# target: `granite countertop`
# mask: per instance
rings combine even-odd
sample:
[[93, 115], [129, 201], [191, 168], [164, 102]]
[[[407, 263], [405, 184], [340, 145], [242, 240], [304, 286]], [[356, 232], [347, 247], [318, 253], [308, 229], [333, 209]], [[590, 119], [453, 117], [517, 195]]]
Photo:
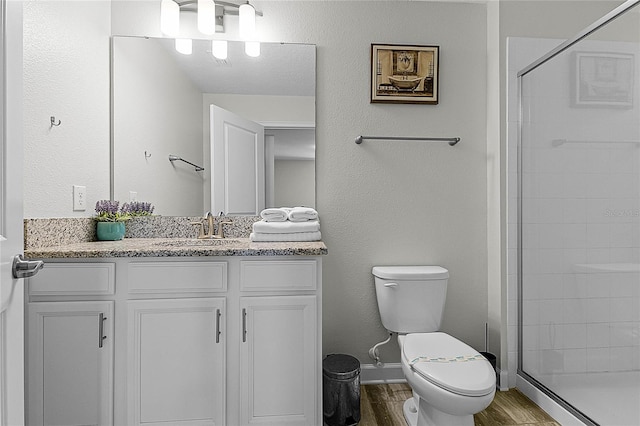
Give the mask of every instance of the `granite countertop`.
[[48, 258], [94, 258], [117, 257], [174, 257], [197, 256], [266, 256], [299, 255], [315, 256], [327, 254], [327, 247], [322, 241], [308, 242], [252, 242], [247, 238], [230, 238], [222, 240], [203, 240], [183, 238], [126, 238], [119, 241], [106, 241], [82, 242], [52, 246], [37, 247], [25, 249], [24, 256], [29, 259]]

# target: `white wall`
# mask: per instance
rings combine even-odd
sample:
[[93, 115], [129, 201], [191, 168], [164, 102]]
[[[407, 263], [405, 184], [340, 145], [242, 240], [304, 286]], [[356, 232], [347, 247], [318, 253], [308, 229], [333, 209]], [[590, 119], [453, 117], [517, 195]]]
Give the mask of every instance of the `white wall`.
[[275, 182], [274, 199], [274, 206], [300, 206], [315, 207], [315, 165], [313, 160], [280, 160], [276, 159], [274, 178]]
[[208, 117], [209, 105], [212, 103], [222, 108], [229, 110], [250, 120], [262, 123], [267, 122], [281, 122], [301, 124], [313, 124], [316, 118], [315, 113], [315, 97], [303, 96], [280, 96], [258, 95], [216, 94], [204, 94], [204, 108]]
[[171, 163], [168, 159], [169, 154], [176, 155], [188, 161], [206, 168], [203, 153], [202, 93], [167, 54], [164, 48], [151, 40], [141, 38], [129, 39], [115, 38], [113, 42], [114, 57], [118, 59], [113, 65], [113, 86], [114, 189], [114, 198], [122, 202], [129, 201], [129, 191], [137, 192], [138, 201], [151, 202], [155, 207], [154, 213], [167, 216], [186, 215], [198, 216], [203, 214], [203, 188], [206, 172], [196, 172], [193, 166], [178, 161]]
[[[23, 62], [24, 84], [24, 147], [25, 151], [24, 196], [24, 213], [27, 218], [88, 216], [93, 214], [96, 200], [109, 198], [109, 96], [109, 41], [111, 20], [109, 1], [80, 2], [76, 1], [24, 1], [24, 57]], [[86, 185], [87, 209], [83, 212], [73, 212], [72, 185]], [[50, 127], [51, 115], [63, 123], [57, 127]]]

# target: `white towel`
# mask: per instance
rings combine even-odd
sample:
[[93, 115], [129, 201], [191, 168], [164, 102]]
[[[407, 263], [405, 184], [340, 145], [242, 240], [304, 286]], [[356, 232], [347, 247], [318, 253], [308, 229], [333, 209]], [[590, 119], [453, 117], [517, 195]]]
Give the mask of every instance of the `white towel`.
[[321, 241], [321, 234], [319, 230], [315, 232], [287, 233], [285, 234], [263, 233], [250, 233], [250, 241], [255, 242], [292, 242], [315, 241]]
[[285, 222], [288, 218], [288, 214], [291, 209], [289, 208], [283, 207], [281, 208], [268, 208], [263, 210], [260, 214], [263, 220], [270, 222]]
[[299, 222], [313, 220], [318, 220], [318, 214], [316, 210], [312, 208], [304, 207], [294, 207], [289, 211], [288, 215], [288, 219], [293, 222]]
[[253, 232], [258, 233], [268, 233], [270, 234], [275, 233], [277, 234], [290, 233], [315, 232], [320, 230], [320, 225], [318, 221], [292, 222], [288, 221], [280, 222], [269, 222], [264, 220], [253, 223]]

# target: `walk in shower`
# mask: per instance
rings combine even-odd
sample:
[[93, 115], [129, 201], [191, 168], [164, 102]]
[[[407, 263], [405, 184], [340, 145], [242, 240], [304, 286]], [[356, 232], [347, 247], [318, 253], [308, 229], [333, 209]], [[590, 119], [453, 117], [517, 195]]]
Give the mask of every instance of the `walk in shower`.
[[640, 425], [640, 43], [640, 7], [637, 1], [625, 3], [577, 37], [550, 52], [518, 74], [520, 95], [519, 190], [519, 285], [518, 292], [519, 324], [518, 373], [587, 423], [606, 425]]

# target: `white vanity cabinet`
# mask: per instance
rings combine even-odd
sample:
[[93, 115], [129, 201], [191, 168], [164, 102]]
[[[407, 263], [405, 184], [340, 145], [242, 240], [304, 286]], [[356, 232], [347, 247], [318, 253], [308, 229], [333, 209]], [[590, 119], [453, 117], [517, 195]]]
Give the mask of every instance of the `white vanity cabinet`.
[[241, 301], [244, 329], [241, 350], [241, 425], [257, 424], [282, 425], [286, 424], [313, 425], [316, 419], [317, 379], [316, 356], [317, 336], [315, 319], [317, 302], [315, 296], [286, 296], [282, 297], [243, 297]]
[[154, 425], [178, 423], [182, 425], [224, 425], [225, 399], [225, 339], [221, 335], [221, 316], [225, 309], [225, 298], [203, 298], [197, 299], [163, 300], [136, 300], [128, 303], [128, 357], [129, 425]]
[[[28, 307], [28, 332], [27, 359], [29, 424], [164, 425], [321, 425], [321, 258], [317, 256], [203, 256], [199, 257], [179, 257], [46, 260], [42, 273], [27, 281]], [[100, 313], [104, 318], [101, 330], [89, 331], [100, 323]], [[78, 399], [66, 389], [71, 389], [86, 399]]]
[[[26, 310], [26, 335], [27, 352], [26, 356], [27, 424], [35, 425], [113, 425], [114, 301], [56, 301], [29, 303]], [[114, 293], [114, 265], [108, 263], [99, 265], [71, 264], [67, 266], [49, 265], [47, 271], [30, 280], [30, 294], [35, 295], [44, 295], [54, 298], [66, 298], [73, 294], [81, 294], [90, 298]]]
[[[316, 423], [318, 418], [317, 404], [319, 388], [318, 383], [318, 327], [317, 323], [318, 297], [315, 293], [318, 285], [318, 263], [313, 260], [290, 261], [286, 260], [269, 261], [255, 260], [240, 261], [240, 286], [242, 295], [240, 302], [242, 329], [240, 357], [241, 425], [256, 424], [283, 425], [288, 424], [311, 425]], [[279, 295], [262, 295], [271, 292]]]

